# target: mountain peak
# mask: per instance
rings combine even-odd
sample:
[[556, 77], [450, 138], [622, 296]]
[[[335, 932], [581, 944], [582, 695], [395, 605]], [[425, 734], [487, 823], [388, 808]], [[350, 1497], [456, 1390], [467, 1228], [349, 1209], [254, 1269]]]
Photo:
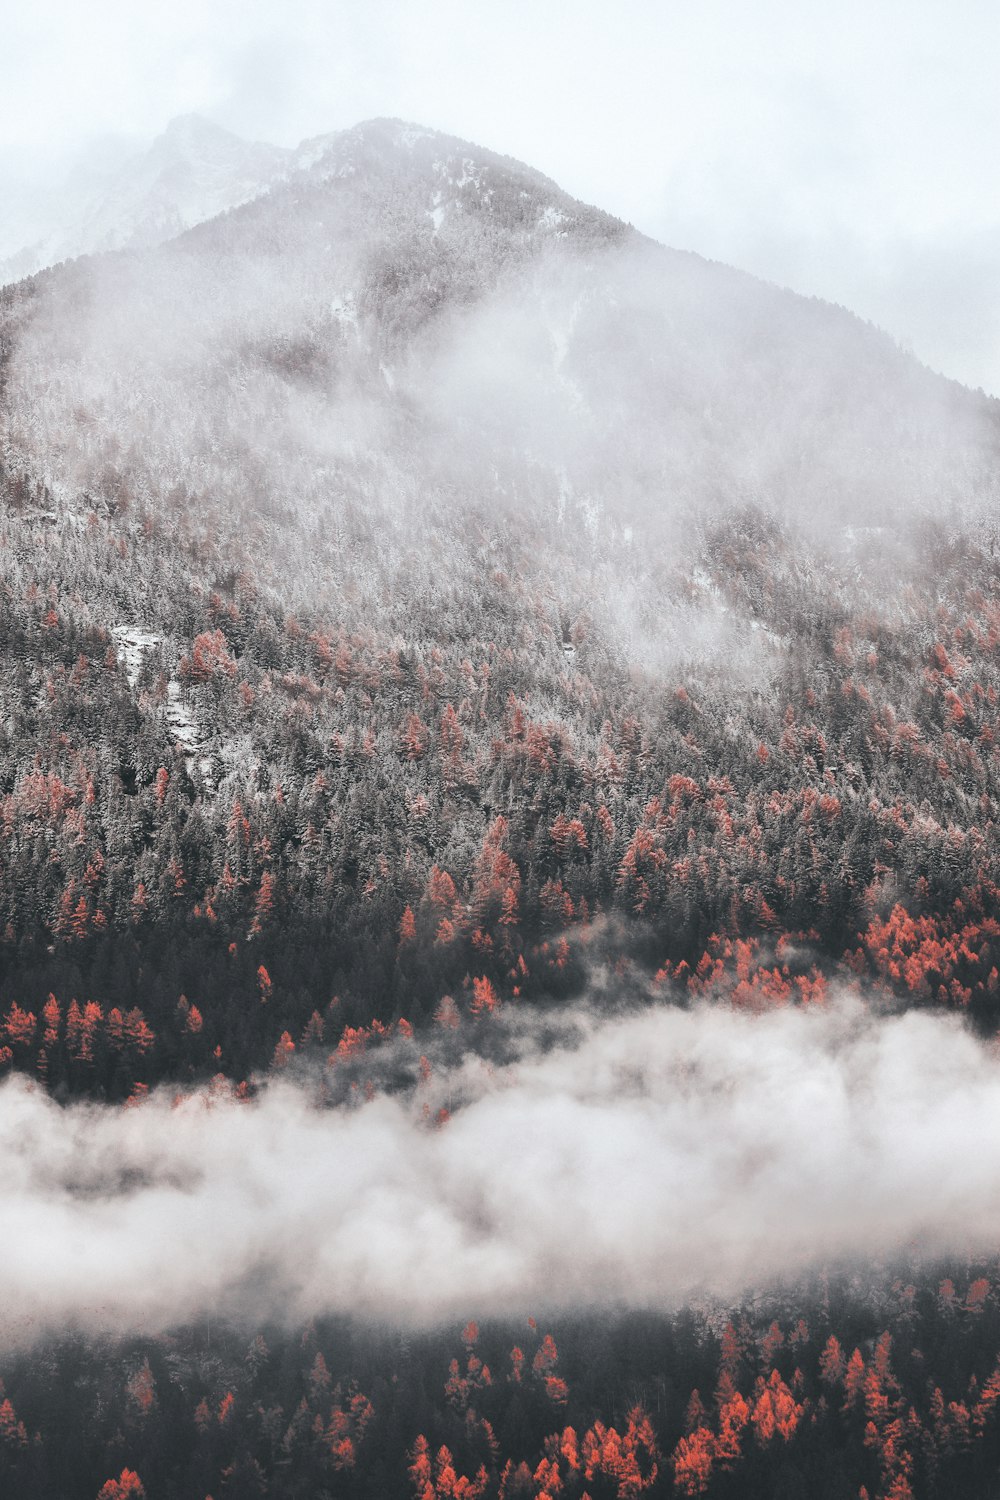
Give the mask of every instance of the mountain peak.
[[301, 169], [310, 170], [333, 152], [341, 160], [356, 151], [412, 149], [418, 142], [424, 140], [449, 140], [443, 134], [414, 123], [386, 117], [374, 117], [351, 126], [307, 138], [297, 147], [295, 164]]
[[392, 117], [373, 117], [348, 128], [304, 140], [295, 152], [294, 167], [321, 178], [347, 176], [377, 163], [432, 178], [444, 177], [445, 183], [434, 182], [434, 188], [472, 184], [482, 169], [520, 178], [524, 186], [558, 200], [562, 206], [572, 201], [559, 185], [526, 163], [470, 141], [415, 122]]

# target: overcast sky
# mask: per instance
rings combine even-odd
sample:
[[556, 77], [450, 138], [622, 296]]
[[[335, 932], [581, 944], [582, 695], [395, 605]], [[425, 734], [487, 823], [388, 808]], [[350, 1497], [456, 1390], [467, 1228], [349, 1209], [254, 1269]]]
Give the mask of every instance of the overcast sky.
[[396, 115], [453, 132], [532, 163], [573, 193], [625, 218], [660, 240], [742, 266], [769, 279], [842, 303], [885, 327], [937, 369], [1000, 394], [1000, 88], [1000, 9], [995, 0], [632, 0], [148, 0], [30, 0], [1, 0], [4, 42], [0, 52], [0, 188], [29, 169], [40, 173], [101, 136], [122, 134], [147, 141], [178, 113], [196, 110], [240, 133], [285, 144], [379, 115]]

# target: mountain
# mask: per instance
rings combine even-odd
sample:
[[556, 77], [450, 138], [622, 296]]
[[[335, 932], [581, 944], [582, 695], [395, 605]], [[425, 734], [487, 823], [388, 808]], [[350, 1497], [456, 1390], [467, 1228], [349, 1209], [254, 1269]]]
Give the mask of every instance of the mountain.
[[[137, 249], [157, 245], [196, 224], [262, 193], [286, 168], [293, 154], [279, 147], [247, 142], [196, 114], [177, 116], [144, 152], [109, 164], [103, 151], [77, 167], [54, 201], [34, 203], [35, 237], [17, 249], [9, 248], [0, 263], [0, 280], [13, 280], [60, 261], [84, 254], [117, 249]], [[21, 217], [30, 219], [32, 205], [25, 205]]]
[[[134, 169], [95, 232], [117, 245], [0, 289], [0, 1135], [6, 1150], [0, 1491], [83, 1500], [165, 1495], [656, 1496], [993, 1497], [1000, 1454], [1000, 1281], [990, 1194], [1000, 983], [998, 403], [940, 378], [848, 312], [655, 243], [512, 159], [401, 121], [372, 120], [251, 170], [219, 140], [188, 121], [158, 162]], [[158, 241], [217, 196], [226, 210]]]
[[[466, 502], [545, 525], [561, 547], [571, 527], [620, 548], [629, 535], [670, 546], [721, 507], [757, 502], [810, 529], [833, 533], [983, 498], [996, 465], [998, 405], [929, 373], [883, 334], [841, 309], [793, 295], [693, 255], [664, 249], [594, 208], [575, 202], [539, 173], [467, 143], [392, 121], [375, 121], [307, 145], [268, 191], [156, 248], [68, 267], [7, 298], [24, 323], [7, 377], [6, 443], [61, 493], [100, 492], [109, 443], [129, 453], [130, 480], [153, 500], [179, 487], [212, 489], [206, 524], [238, 550], [259, 525], [284, 528], [256, 558], [266, 568], [288, 553], [287, 577], [301, 584], [294, 539], [330, 514], [332, 491], [361, 517], [358, 525], [392, 531], [400, 497], [423, 513], [443, 491], [465, 490]], [[136, 189], [130, 236], [150, 223], [149, 199]], [[178, 144], [203, 139], [204, 128], [189, 122], [169, 135]], [[251, 179], [241, 175], [225, 191], [245, 196]], [[57, 444], [39, 443], [39, 429], [62, 434]], [[154, 220], [163, 231], [181, 198]], [[133, 181], [161, 180], [149, 164]], [[254, 482], [246, 484], [247, 449], [253, 452]]]
[[[301, 1027], [329, 979], [294, 955], [306, 951], [338, 972], [352, 1026], [404, 1003], [430, 1008], [477, 963], [508, 983], [510, 935], [489, 926], [507, 900], [533, 939], [595, 908], [650, 922], [674, 962], [700, 962], [708, 937], [742, 921], [811, 931], [830, 963], [861, 945], [873, 889], [912, 889], [920, 867], [944, 908], [994, 875], [987, 849], [997, 766], [984, 727], [995, 692], [989, 602], [995, 580], [998, 403], [937, 377], [852, 314], [652, 242], [518, 162], [435, 132], [380, 119], [311, 143], [267, 191], [157, 246], [84, 257], [0, 293], [0, 477], [5, 555], [3, 721], [15, 825], [34, 744], [49, 772], [93, 787], [93, 873], [75, 845], [50, 862], [26, 825], [7, 870], [27, 925], [11, 925], [25, 985], [49, 984], [51, 939], [100, 921], [135, 944], [132, 874], [157, 910], [148, 939], [171, 946], [177, 923], [229, 994], [214, 947], [259, 936], [274, 902], [286, 915], [270, 936], [295, 981], [259, 1031], [226, 1030], [231, 1066], [246, 1069], [273, 1053], [270, 1019]], [[429, 947], [417, 980], [393, 939], [407, 908], [419, 907], [433, 866], [455, 883], [454, 946]], [[235, 805], [260, 808], [266, 854], [236, 857], [230, 825]], [[737, 849], [702, 799], [721, 776], [739, 805]], [[501, 809], [512, 876], [502, 891], [483, 875]], [[665, 788], [677, 776], [701, 788], [687, 812], [663, 815]], [[118, 954], [123, 1004], [144, 964], [142, 941]], [[835, 796], [836, 808], [817, 848], [809, 798]], [[175, 996], [156, 1003], [156, 1026], [176, 1030]]]
[[[42, 183], [14, 185], [5, 205], [5, 221], [0, 232], [0, 281], [15, 281], [68, 258], [111, 250], [150, 248], [263, 193], [274, 183], [294, 175], [307, 175], [318, 182], [352, 169], [360, 131], [338, 131], [308, 139], [293, 149], [246, 141], [195, 113], [175, 118], [147, 149], [131, 154], [116, 142], [101, 142], [80, 159], [55, 190]], [[399, 128], [398, 143], [406, 148], [443, 137], [411, 125]], [[462, 148], [463, 142], [450, 141], [452, 149]]]

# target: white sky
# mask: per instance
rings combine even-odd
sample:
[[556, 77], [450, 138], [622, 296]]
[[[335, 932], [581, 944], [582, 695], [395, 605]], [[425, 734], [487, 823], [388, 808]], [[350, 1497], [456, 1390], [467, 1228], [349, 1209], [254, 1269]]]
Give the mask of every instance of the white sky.
[[1000, 87], [1000, 7], [995, 0], [566, 0], [142, 0], [0, 0], [0, 214], [4, 182], [29, 170], [41, 172], [102, 135], [123, 134], [147, 141], [175, 114], [195, 110], [242, 134], [287, 144], [377, 115], [396, 115], [449, 131], [531, 162], [577, 196], [610, 210], [660, 239], [846, 305], [883, 325], [937, 369], [1000, 394]]

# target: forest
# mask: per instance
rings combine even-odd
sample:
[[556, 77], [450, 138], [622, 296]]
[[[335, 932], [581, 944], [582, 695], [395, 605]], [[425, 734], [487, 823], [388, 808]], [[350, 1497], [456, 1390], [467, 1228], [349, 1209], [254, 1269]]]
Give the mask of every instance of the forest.
[[[437, 136], [407, 148], [379, 121], [340, 140], [324, 168], [153, 251], [82, 259], [0, 291], [0, 1064], [7, 1094], [26, 1079], [64, 1109], [150, 1110], [160, 1093], [216, 1090], [250, 1105], [278, 1080], [302, 1079], [334, 1109], [362, 1111], [400, 1082], [380, 1061], [403, 1041], [428, 1069], [447, 1044], [500, 1065], [510, 1016], [558, 1017], [582, 1003], [613, 1020], [638, 996], [655, 1008], [715, 1006], [754, 1016], [854, 1002], [881, 1016], [947, 1016], [990, 1045], [1000, 1031], [1000, 603], [995, 469], [998, 405], [939, 380], [851, 315], [664, 251], [507, 160]], [[165, 1327], [22, 1329], [10, 1304], [0, 1360], [0, 1483], [5, 1494], [71, 1500], [295, 1496], [606, 1500], [661, 1495], [893, 1500], [996, 1495], [1000, 1479], [1000, 1259], [980, 1252], [931, 1257], [913, 1245], [687, 1304], [667, 1286], [654, 1307], [542, 1308], [451, 1325], [225, 1308]], [[253, 311], [263, 276], [281, 292]], [[426, 1128], [449, 1131], [445, 1106]]]
[[[818, 1001], [832, 979], [901, 1004], [957, 1008], [991, 1031], [998, 1008], [997, 694], [1000, 620], [990, 551], [954, 543], [934, 606], [917, 591], [888, 619], [820, 574], [806, 611], [778, 570], [792, 543], [744, 512], [724, 519], [705, 544], [706, 575], [732, 605], [786, 640], [773, 695], [733, 685], [711, 662], [664, 680], [623, 665], [577, 618], [569, 657], [558, 616], [494, 569], [480, 579], [460, 635], [449, 639], [415, 616], [407, 642], [314, 617], [282, 617], [241, 580], [228, 599], [208, 586], [178, 597], [163, 578], [155, 639], [129, 671], [94, 592], [115, 589], [116, 523], [98, 518], [83, 531], [23, 522], [10, 510], [3, 592], [4, 669], [2, 1059], [43, 1079], [55, 1093], [121, 1100], [164, 1079], [247, 1078], [305, 1049], [327, 1062], [384, 1028], [446, 1026], [451, 1015], [583, 993], [591, 940], [658, 986], [667, 1001], [712, 993], [749, 1007]], [[169, 717], [174, 682], [199, 740], [179, 745]], [[189, 646], [173, 661], [166, 644], [185, 632]], [[930, 534], [925, 544], [940, 558], [948, 542]]]
[[476, 1325], [414, 1335], [322, 1320], [298, 1329], [239, 1330], [206, 1322], [158, 1340], [60, 1338], [38, 1357], [5, 1353], [0, 1408], [0, 1463], [7, 1493], [126, 1500], [152, 1495], [332, 1496], [419, 1500], [542, 1500], [546, 1497], [735, 1496], [854, 1500], [860, 1496], [992, 1497], [1000, 1458], [1000, 1286], [994, 1266], [962, 1266], [960, 1280], [922, 1264], [914, 1282], [880, 1268], [861, 1276], [819, 1276], [804, 1287], [768, 1290], [746, 1305], [619, 1319], [573, 1318], [551, 1330], [528, 1315], [520, 1327]]

